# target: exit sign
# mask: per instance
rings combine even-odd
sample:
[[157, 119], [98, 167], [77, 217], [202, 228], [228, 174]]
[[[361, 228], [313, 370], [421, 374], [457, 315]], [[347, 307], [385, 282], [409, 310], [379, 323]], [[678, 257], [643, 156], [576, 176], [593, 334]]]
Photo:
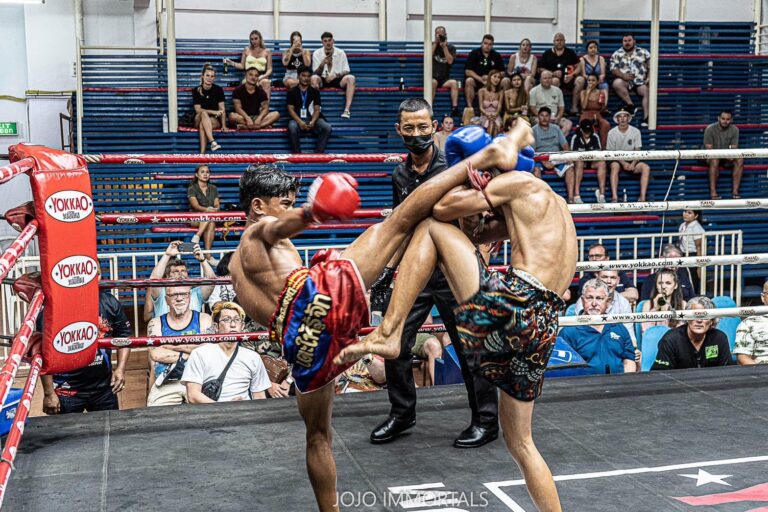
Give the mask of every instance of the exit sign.
[[0, 122], [0, 136], [18, 136], [18, 126], [17, 122]]

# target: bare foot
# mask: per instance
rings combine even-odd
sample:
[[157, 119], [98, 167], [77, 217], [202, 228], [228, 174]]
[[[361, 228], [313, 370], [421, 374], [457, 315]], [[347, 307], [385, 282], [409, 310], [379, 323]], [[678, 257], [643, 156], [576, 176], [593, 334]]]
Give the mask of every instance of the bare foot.
[[376, 354], [388, 359], [393, 359], [399, 356], [400, 350], [400, 342], [402, 333], [393, 333], [393, 335], [388, 337], [383, 336], [381, 332], [381, 327], [380, 326], [358, 343], [347, 347], [340, 352], [333, 360], [334, 364], [340, 364], [357, 361], [367, 354], [371, 353]]
[[503, 169], [513, 169], [516, 165], [519, 151], [526, 146], [534, 144], [534, 139], [532, 130], [529, 124], [520, 118], [514, 128], [507, 133], [507, 136], [488, 148], [495, 148], [492, 158], [496, 162], [491, 165]]

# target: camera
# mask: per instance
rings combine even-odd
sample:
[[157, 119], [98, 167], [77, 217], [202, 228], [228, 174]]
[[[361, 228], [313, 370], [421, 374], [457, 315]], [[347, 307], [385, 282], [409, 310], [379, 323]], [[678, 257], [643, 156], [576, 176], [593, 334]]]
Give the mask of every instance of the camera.
[[444, 35], [439, 35], [438, 38], [439, 42], [441, 42], [441, 43], [446, 41], [446, 36]]
[[663, 295], [662, 296], [661, 294], [657, 300], [657, 304], [660, 306], [665, 306], [667, 303], [667, 301]]

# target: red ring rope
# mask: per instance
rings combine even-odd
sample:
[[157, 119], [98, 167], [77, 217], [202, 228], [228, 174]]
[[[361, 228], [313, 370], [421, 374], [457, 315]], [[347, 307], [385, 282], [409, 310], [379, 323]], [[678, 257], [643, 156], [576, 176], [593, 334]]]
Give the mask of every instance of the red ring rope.
[[36, 233], [38, 228], [38, 221], [32, 220], [21, 232], [17, 238], [13, 241], [0, 257], [0, 280], [5, 278], [18, 259], [24, 252]]
[[404, 161], [406, 155], [397, 153], [381, 153], [377, 154], [105, 154], [83, 155], [87, 162], [91, 163], [112, 164], [151, 164], [174, 163], [241, 163], [256, 164], [279, 163], [387, 163], [398, 163]]
[[0, 167], [0, 183], [4, 183], [16, 176], [23, 173], [33, 170], [35, 163], [34, 159], [30, 158], [24, 158], [6, 166]]
[[43, 305], [44, 296], [41, 290], [37, 290], [33, 296], [21, 327], [13, 340], [10, 351], [0, 373], [0, 406], [4, 405], [23, 356], [28, 353], [29, 345], [29, 341], [34, 331], [35, 323]]

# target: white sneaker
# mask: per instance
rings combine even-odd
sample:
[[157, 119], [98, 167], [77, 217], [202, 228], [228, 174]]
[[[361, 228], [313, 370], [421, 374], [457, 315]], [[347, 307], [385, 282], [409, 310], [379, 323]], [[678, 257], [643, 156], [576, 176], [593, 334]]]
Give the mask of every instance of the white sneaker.
[[343, 118], [347, 119], [351, 117], [351, 114], [349, 110], [344, 110], [340, 117]]
[[574, 196], [573, 203], [576, 204], [584, 204], [584, 202], [581, 197], [582, 196]]
[[600, 194], [599, 190], [595, 190], [595, 193], [597, 201], [599, 204], [605, 203], [605, 198], [604, 194]]

